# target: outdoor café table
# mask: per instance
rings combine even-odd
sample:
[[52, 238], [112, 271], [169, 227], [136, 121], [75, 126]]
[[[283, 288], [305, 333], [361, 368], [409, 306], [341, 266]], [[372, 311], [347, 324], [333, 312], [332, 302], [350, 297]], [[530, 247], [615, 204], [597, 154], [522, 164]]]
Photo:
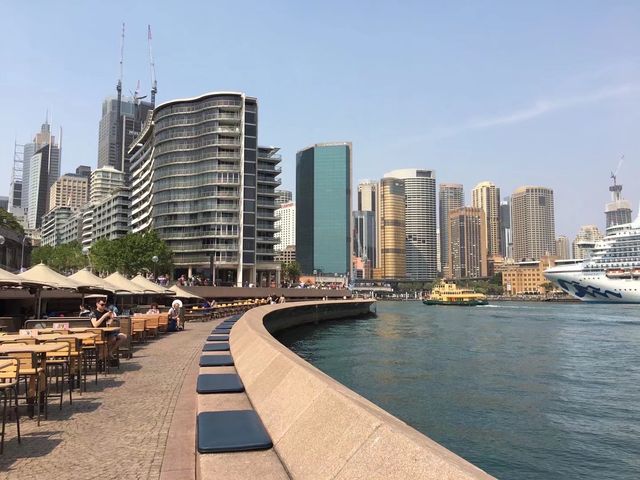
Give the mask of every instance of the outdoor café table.
[[[8, 344], [0, 344], [0, 355], [9, 355], [13, 353], [35, 353], [39, 358], [39, 362], [40, 366], [43, 370], [43, 374], [42, 381], [46, 382], [44, 375], [46, 363], [46, 353], [60, 350], [66, 347], [65, 345], [57, 344], [14, 344], [10, 343]], [[30, 397], [34, 397], [35, 384], [32, 379], [30, 379], [29, 388]]]
[[12, 360], [9, 360], [0, 358], [0, 369], [2, 369], [6, 367], [11, 365], [13, 363]]
[[49, 333], [39, 334], [32, 338], [35, 338], [37, 342], [51, 340], [55, 340], [61, 337], [70, 337], [78, 339], [82, 341], [91, 339], [95, 338], [99, 334], [90, 332], [78, 332], [76, 333], [70, 333], [66, 334], [60, 333]]
[[28, 340], [32, 338], [34, 337], [32, 337], [27, 335], [13, 334], [9, 334], [5, 335], [1, 335], [0, 338], [0, 344], [4, 342], [18, 340]]

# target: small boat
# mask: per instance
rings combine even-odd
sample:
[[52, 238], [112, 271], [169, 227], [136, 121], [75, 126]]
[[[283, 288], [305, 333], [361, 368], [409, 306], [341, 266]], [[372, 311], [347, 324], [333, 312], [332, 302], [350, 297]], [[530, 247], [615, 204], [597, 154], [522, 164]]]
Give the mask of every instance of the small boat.
[[621, 269], [608, 269], [606, 272], [606, 276], [609, 278], [616, 278], [618, 279], [631, 278], [632, 274], [629, 270]]
[[442, 280], [434, 286], [429, 296], [422, 301], [426, 305], [441, 305], [464, 306], [470, 306], [487, 305], [488, 303], [485, 294], [477, 293], [470, 289], [458, 288], [454, 282]]

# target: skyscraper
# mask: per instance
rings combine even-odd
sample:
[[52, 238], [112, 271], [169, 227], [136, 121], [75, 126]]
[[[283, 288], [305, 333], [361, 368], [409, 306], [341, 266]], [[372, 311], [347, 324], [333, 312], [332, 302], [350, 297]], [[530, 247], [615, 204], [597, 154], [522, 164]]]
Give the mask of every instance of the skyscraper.
[[612, 173], [613, 185], [608, 188], [611, 193], [612, 201], [606, 204], [605, 210], [606, 220], [606, 228], [617, 225], [629, 223], [632, 221], [632, 211], [630, 202], [622, 198], [622, 185], [616, 183], [617, 178], [615, 174]]
[[361, 259], [366, 271], [370, 272], [372, 268], [376, 263], [376, 229], [375, 212], [371, 211], [364, 211], [358, 210], [353, 212], [353, 241], [354, 249], [353, 253], [354, 257]]
[[295, 235], [296, 231], [296, 207], [294, 202], [289, 201], [280, 205], [275, 211], [275, 227], [277, 231], [274, 237], [279, 241], [275, 246], [275, 251], [283, 251], [289, 246], [296, 246], [296, 239]]
[[556, 240], [556, 255], [558, 260], [568, 259], [572, 258], [570, 250], [570, 243], [568, 237], [564, 235], [559, 235]]
[[[37, 175], [40, 182], [46, 181], [46, 188], [42, 185], [36, 186], [34, 191], [40, 191], [41, 187], [47, 191], [44, 194], [46, 198], [44, 205], [48, 208], [48, 192], [50, 188], [60, 175], [61, 151], [56, 139], [52, 134], [50, 125], [47, 121], [42, 124], [40, 132], [36, 133], [32, 142], [24, 145], [23, 150], [22, 204], [22, 208], [29, 219], [28, 213], [32, 196], [31, 186], [33, 175]], [[46, 163], [44, 167], [40, 164], [37, 168], [32, 169], [32, 159], [43, 147], [47, 147], [47, 151], [45, 155]], [[28, 228], [36, 228], [34, 225], [27, 220]], [[47, 211], [42, 211], [39, 214], [40, 218]], [[40, 161], [43, 157], [39, 157], [36, 161]], [[35, 218], [32, 214], [31, 219]]]
[[131, 231], [144, 231], [149, 228], [154, 229], [174, 253], [175, 274], [214, 276], [216, 284], [240, 286], [250, 283], [267, 287], [279, 283], [279, 265], [275, 261], [275, 213], [281, 158], [277, 147], [258, 147], [258, 99], [236, 92], [214, 92], [187, 99], [173, 100], [159, 105], [129, 149], [132, 181], [131, 216]]
[[32, 229], [41, 227], [42, 218], [49, 209], [49, 196], [50, 188], [59, 175], [59, 149], [53, 148], [48, 144], [43, 146], [32, 155], [29, 162], [29, 196], [27, 216], [27, 227]]
[[604, 237], [596, 225], [585, 225], [580, 227], [580, 230], [573, 243], [572, 247], [573, 259], [585, 259], [591, 257], [591, 252], [595, 246], [596, 242], [602, 239]]
[[352, 251], [351, 236], [351, 186], [352, 144], [347, 142], [315, 144], [296, 153], [296, 256], [303, 273], [326, 273], [349, 274], [351, 270], [351, 255]]
[[71, 174], [65, 174], [56, 180], [52, 186], [49, 193], [49, 210], [59, 207], [69, 207], [72, 209], [77, 209], [84, 205], [88, 200], [88, 177]]
[[517, 189], [511, 197], [512, 221], [513, 255], [516, 261], [527, 259], [538, 260], [545, 255], [555, 255], [555, 232], [554, 199], [553, 190], [545, 187], [535, 186], [524, 186]]
[[91, 174], [90, 201], [93, 203], [97, 202], [109, 196], [125, 186], [125, 176], [123, 172], [109, 165], [107, 165], [94, 170]]
[[478, 184], [472, 191], [472, 202], [473, 207], [482, 209], [485, 213], [486, 219], [486, 234], [487, 236], [486, 243], [488, 250], [488, 257], [493, 257], [501, 255], [500, 208], [500, 189], [495, 186], [492, 182], [485, 181]]
[[[99, 124], [98, 167], [111, 166], [128, 174], [130, 169], [128, 149], [133, 140], [138, 136], [152, 107], [151, 103], [128, 98], [123, 98], [121, 102], [121, 121], [118, 123], [117, 112], [117, 98], [109, 97], [102, 102], [102, 117]], [[122, 130], [122, 144], [120, 151], [118, 147], [118, 124]]]
[[433, 281], [437, 276], [436, 211], [436, 195], [435, 174], [432, 170], [414, 169], [399, 169], [385, 174], [385, 178], [395, 178], [403, 180], [405, 192], [406, 210], [406, 270], [407, 278], [416, 281]]
[[463, 207], [450, 211], [449, 216], [449, 268], [448, 277], [453, 278], [476, 278], [488, 276], [486, 220], [486, 215], [483, 209], [474, 207]]
[[500, 204], [500, 217], [501, 239], [501, 255], [505, 258], [513, 258], [512, 230], [511, 227], [511, 197], [507, 196]]
[[464, 206], [464, 197], [463, 184], [443, 183], [439, 185], [439, 227], [440, 241], [441, 263], [441, 272], [448, 272], [449, 232], [449, 228], [448, 221], [450, 212]]
[[404, 181], [396, 178], [386, 177], [381, 179], [378, 186], [376, 202], [377, 206], [376, 215], [377, 234], [376, 245], [377, 249], [376, 258], [376, 264], [373, 274], [374, 278], [381, 279], [406, 279], [406, 209], [405, 186]]
[[377, 182], [370, 180], [362, 180], [358, 185], [358, 192], [357, 209], [360, 211], [367, 211], [376, 212], [376, 199], [378, 184]]

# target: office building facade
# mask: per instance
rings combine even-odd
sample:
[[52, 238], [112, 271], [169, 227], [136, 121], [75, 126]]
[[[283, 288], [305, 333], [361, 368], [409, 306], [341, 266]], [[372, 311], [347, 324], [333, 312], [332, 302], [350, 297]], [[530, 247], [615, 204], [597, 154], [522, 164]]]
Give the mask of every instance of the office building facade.
[[107, 165], [94, 170], [91, 174], [90, 197], [90, 201], [94, 203], [98, 202], [105, 198], [110, 196], [120, 189], [125, 187], [125, 173], [111, 166]]
[[[49, 204], [50, 198], [49, 193], [51, 187], [59, 175], [59, 149], [54, 149], [49, 145], [45, 145], [36, 152], [31, 158], [29, 164], [29, 199], [27, 212], [27, 228], [32, 229], [36, 229], [41, 227], [43, 215], [49, 210]], [[50, 154], [56, 157], [50, 159]]]
[[603, 235], [596, 225], [585, 225], [580, 227], [580, 230], [575, 239], [572, 245], [572, 253], [574, 259], [586, 259], [590, 257], [591, 253], [595, 246], [596, 242], [603, 239]]
[[449, 265], [448, 278], [479, 278], [488, 276], [486, 215], [483, 209], [474, 207], [463, 207], [449, 212]]
[[412, 169], [400, 169], [385, 174], [384, 178], [396, 178], [402, 180], [404, 184], [406, 207], [405, 211], [406, 217], [405, 221], [406, 235], [406, 273], [407, 279], [415, 281], [433, 281], [438, 275], [437, 260], [436, 219], [436, 181], [435, 174], [432, 170]]
[[376, 263], [373, 272], [373, 277], [377, 279], [390, 279], [399, 280], [406, 279], [407, 274], [406, 265], [406, 209], [405, 186], [404, 181], [393, 177], [385, 177], [379, 181], [376, 200], [377, 205], [376, 216], [376, 227], [377, 231], [376, 246]]
[[292, 202], [293, 200], [293, 194], [291, 191], [287, 190], [276, 190], [276, 203], [279, 205], [283, 205], [281, 204]]
[[89, 179], [85, 176], [80, 176], [73, 174], [65, 174], [56, 180], [52, 186], [49, 193], [49, 210], [59, 207], [69, 207], [76, 210], [88, 202], [88, 191]]
[[519, 262], [525, 260], [538, 260], [544, 256], [555, 256], [555, 230], [554, 199], [553, 190], [545, 187], [537, 186], [524, 186], [517, 189], [511, 196], [511, 218], [514, 261]]
[[509, 196], [504, 198], [500, 205], [500, 218], [501, 240], [501, 254], [503, 258], [513, 259], [513, 248], [511, 224], [511, 199]]
[[275, 251], [280, 251], [284, 250], [289, 246], [295, 246], [296, 242], [295, 234], [296, 224], [295, 222], [296, 212], [295, 202], [287, 202], [279, 205], [281, 206], [275, 210], [275, 215], [276, 219], [275, 224], [276, 229], [275, 238], [279, 241], [275, 246]]
[[358, 194], [357, 205], [358, 211], [367, 211], [376, 212], [376, 201], [378, 184], [379, 183], [371, 180], [362, 180], [358, 185]]
[[351, 188], [352, 144], [347, 142], [317, 144], [299, 151], [296, 156], [296, 256], [304, 274], [350, 274], [351, 266], [352, 241], [351, 236]]
[[[353, 255], [355, 257], [354, 262], [361, 262], [363, 271], [371, 273], [373, 268], [376, 264], [376, 223], [374, 211], [362, 211], [358, 210], [353, 212], [353, 217], [352, 221], [353, 227], [353, 244], [354, 248]], [[370, 278], [366, 274], [359, 278]]]
[[485, 181], [476, 185], [472, 192], [472, 206], [481, 209], [485, 212], [486, 222], [486, 243], [488, 251], [488, 257], [501, 256], [502, 252], [501, 241], [500, 214], [500, 190], [496, 185], [491, 182]]
[[464, 207], [464, 194], [463, 185], [454, 183], [443, 183], [439, 185], [439, 227], [440, 249], [441, 262], [440, 263], [442, 272], [448, 272], [449, 254], [449, 228], [448, 221], [450, 212], [456, 209]]
[[556, 240], [556, 256], [558, 260], [561, 260], [573, 258], [571, 254], [570, 243], [568, 237], [564, 235], [560, 235]]

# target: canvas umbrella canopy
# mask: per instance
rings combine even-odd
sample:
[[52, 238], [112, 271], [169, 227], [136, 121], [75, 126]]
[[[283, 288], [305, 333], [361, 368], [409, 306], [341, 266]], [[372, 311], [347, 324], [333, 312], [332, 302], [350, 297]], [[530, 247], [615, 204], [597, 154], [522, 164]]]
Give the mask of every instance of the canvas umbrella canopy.
[[169, 288], [175, 293], [176, 298], [177, 297], [187, 299], [203, 299], [203, 297], [198, 296], [187, 291], [182, 289], [176, 284]]
[[116, 295], [141, 295], [145, 294], [152, 293], [128, 279], [118, 272], [116, 272], [103, 279], [108, 283], [112, 285], [117, 288]]
[[22, 279], [16, 275], [7, 271], [3, 269], [0, 269], [0, 286], [18, 287], [22, 285]]
[[154, 292], [154, 293], [162, 295], [171, 295], [171, 296], [175, 295], [175, 292], [171, 290], [158, 285], [141, 275], [138, 275], [131, 280], [131, 281], [140, 287]]
[[85, 268], [78, 271], [72, 275], [71, 274], [68, 278], [78, 283], [82, 289], [86, 291], [97, 292], [115, 293], [118, 288], [110, 284], [104, 279], [97, 276]]
[[80, 290], [80, 285], [74, 281], [58, 273], [42, 263], [33, 267], [28, 270], [17, 275], [23, 282], [23, 284], [31, 284], [35, 286], [40, 285], [36, 292], [36, 318], [40, 318], [41, 312], [41, 293], [42, 287], [49, 287], [61, 289]]

